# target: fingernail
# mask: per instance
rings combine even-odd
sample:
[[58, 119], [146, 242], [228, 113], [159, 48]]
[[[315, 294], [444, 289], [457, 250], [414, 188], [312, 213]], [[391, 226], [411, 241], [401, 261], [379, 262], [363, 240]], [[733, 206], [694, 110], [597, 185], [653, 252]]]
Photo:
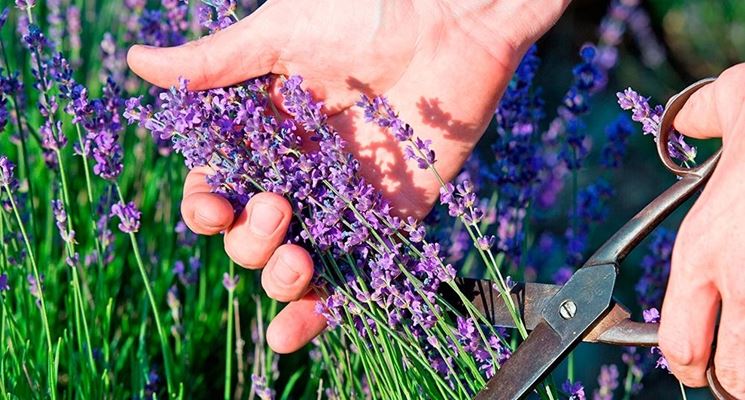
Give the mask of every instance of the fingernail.
[[202, 210], [197, 209], [194, 216], [196, 220], [199, 224], [208, 228], [219, 228], [222, 224], [218, 221], [214, 219], [214, 216], [210, 215]]
[[266, 203], [258, 203], [253, 206], [249, 220], [249, 228], [256, 234], [262, 236], [268, 236], [275, 232], [283, 218], [283, 213], [278, 208]]
[[282, 259], [282, 257], [278, 257], [272, 270], [272, 276], [278, 281], [283, 284], [288, 286], [292, 285], [297, 281], [299, 277], [299, 273], [297, 273], [289, 263]]

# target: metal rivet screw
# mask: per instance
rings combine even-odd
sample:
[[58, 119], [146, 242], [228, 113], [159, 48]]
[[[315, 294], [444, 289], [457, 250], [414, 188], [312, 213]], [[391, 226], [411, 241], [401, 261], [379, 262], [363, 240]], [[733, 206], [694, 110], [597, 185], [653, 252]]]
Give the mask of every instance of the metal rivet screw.
[[577, 308], [576, 303], [571, 300], [565, 300], [560, 306], [560, 314], [562, 318], [566, 320], [571, 319], [576, 315]]

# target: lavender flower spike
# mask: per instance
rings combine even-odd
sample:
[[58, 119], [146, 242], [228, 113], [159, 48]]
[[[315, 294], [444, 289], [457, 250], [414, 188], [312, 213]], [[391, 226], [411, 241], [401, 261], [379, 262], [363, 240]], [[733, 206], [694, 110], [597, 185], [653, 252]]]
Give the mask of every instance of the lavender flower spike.
[[232, 277], [227, 273], [224, 273], [222, 283], [225, 288], [230, 292], [234, 291], [237, 286], [240, 276], [236, 275]]
[[7, 273], [4, 273], [0, 274], [0, 292], [9, 291], [10, 287], [8, 281], [8, 277]]
[[125, 233], [133, 233], [138, 231], [140, 227], [140, 221], [141, 213], [132, 201], [127, 204], [120, 202], [118, 202], [111, 206], [111, 216], [117, 216], [120, 220], [118, 226], [121, 231]]
[[5, 186], [12, 188], [16, 182], [14, 177], [14, 173], [15, 165], [5, 156], [0, 156], [0, 185]]
[[[642, 129], [644, 134], [650, 134], [654, 136], [656, 142], [659, 127], [664, 107], [660, 105], [653, 107], [650, 106], [649, 99], [641, 96], [630, 87], [625, 90], [617, 93], [618, 103], [622, 109], [632, 111], [632, 120], [642, 124]], [[668, 151], [670, 156], [684, 162], [694, 162], [697, 153], [696, 148], [686, 143], [681, 134], [673, 130], [670, 136], [670, 140], [668, 144]]]

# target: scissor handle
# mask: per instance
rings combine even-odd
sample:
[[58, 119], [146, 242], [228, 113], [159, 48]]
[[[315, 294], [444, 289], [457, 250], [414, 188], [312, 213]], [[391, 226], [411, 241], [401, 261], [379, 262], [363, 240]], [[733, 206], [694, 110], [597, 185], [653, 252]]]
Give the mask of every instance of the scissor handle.
[[707, 160], [697, 166], [691, 168], [680, 166], [671, 158], [667, 146], [670, 135], [674, 118], [693, 93], [707, 84], [713, 82], [714, 78], [707, 78], [691, 85], [670, 99], [662, 115], [657, 138], [657, 146], [659, 155], [664, 165], [681, 179], [661, 194], [646, 206], [622, 227], [589, 258], [585, 266], [601, 265], [613, 263], [619, 265], [632, 249], [636, 247], [644, 238], [678, 207], [704, 186], [708, 179], [712, 174], [721, 156], [721, 148]]
[[662, 115], [658, 129], [656, 142], [658, 154], [665, 167], [677, 175], [681, 177], [692, 175], [702, 178], [712, 172], [713, 168], [706, 168], [706, 164], [713, 160], [714, 164], [720, 158], [722, 149], [721, 148], [705, 162], [699, 166], [691, 167], [681, 166], [672, 159], [668, 147], [670, 135], [674, 132], [673, 125], [674, 119], [683, 107], [689, 98], [699, 89], [717, 80], [713, 77], [700, 80], [692, 84], [679, 93], [669, 99]]

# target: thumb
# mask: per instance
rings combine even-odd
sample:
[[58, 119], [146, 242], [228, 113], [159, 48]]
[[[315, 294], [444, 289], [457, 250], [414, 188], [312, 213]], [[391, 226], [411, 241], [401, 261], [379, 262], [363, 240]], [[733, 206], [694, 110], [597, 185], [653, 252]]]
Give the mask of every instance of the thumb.
[[282, 73], [274, 70], [277, 63], [282, 35], [286, 31], [281, 28], [293, 25], [282, 20], [278, 11], [269, 2], [251, 15], [232, 25], [211, 35], [179, 46], [162, 48], [140, 45], [131, 46], [127, 56], [127, 61], [132, 71], [145, 80], [160, 87], [169, 87], [177, 84], [180, 76], [189, 80], [189, 89], [199, 90], [226, 86], [270, 73]]
[[700, 139], [716, 138], [722, 136], [722, 130], [719, 119], [719, 111], [717, 107], [716, 98], [717, 86], [721, 84], [720, 80], [717, 80], [701, 88], [691, 95], [673, 121], [673, 127], [678, 131], [689, 137]]
[[742, 88], [745, 84], [745, 62], [731, 67], [721, 73], [714, 82], [703, 87], [691, 96], [674, 120], [673, 127], [687, 136], [703, 139], [726, 136], [733, 131], [739, 132], [741, 127], [745, 122], [745, 95], [743, 95]]

